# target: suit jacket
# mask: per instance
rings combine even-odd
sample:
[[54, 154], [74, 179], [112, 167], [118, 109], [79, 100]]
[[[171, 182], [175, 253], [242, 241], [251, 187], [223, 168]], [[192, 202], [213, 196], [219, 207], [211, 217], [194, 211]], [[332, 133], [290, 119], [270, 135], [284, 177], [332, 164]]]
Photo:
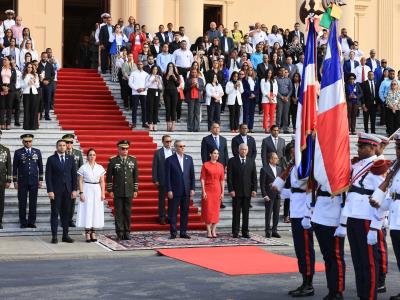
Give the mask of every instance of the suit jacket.
[[[45, 66], [40, 62], [39, 63], [37, 73], [37, 74], [41, 74], [43, 70], [45, 73], [44, 80], [48, 80], [51, 84], [53, 82], [55, 77], [55, 73], [53, 65], [51, 63], [47, 62]], [[40, 84], [43, 85], [43, 83]]]
[[157, 55], [162, 52], [162, 45], [160, 42], [159, 48], [157, 53], [157, 50], [154, 45], [151, 45], [150, 47], [150, 51], [151, 53], [154, 57], [156, 60]]
[[[356, 83], [355, 86], [356, 86], [357, 98], [357, 105], [359, 105], [361, 104], [361, 100], [363, 97], [363, 93], [359, 83]], [[345, 87], [345, 92], [346, 100], [347, 102], [351, 101], [349, 97], [350, 97], [351, 91], [349, 90], [349, 86], [346, 82]]]
[[224, 52], [225, 54], [225, 39], [227, 39], [228, 49], [229, 49], [228, 53], [232, 53], [231, 52], [234, 48], [234, 43], [232, 38], [230, 37], [223, 37], [223, 36], [219, 38], [220, 40], [220, 48], [223, 54]]
[[183, 173], [178, 159], [178, 158], [176, 153], [166, 159], [165, 164], [165, 171], [166, 187], [168, 192], [171, 191], [173, 192], [173, 197], [190, 196], [190, 190], [195, 190], [195, 177], [193, 160], [191, 156], [185, 154], [183, 161]]
[[167, 36], [166, 32], [160, 33], [162, 32], [158, 32], [155, 34], [159, 39], [161, 45], [162, 45], [168, 42], [168, 34]]
[[378, 84], [375, 81], [374, 84], [374, 94], [372, 94], [372, 93], [369, 80], [363, 81], [360, 85], [362, 92], [361, 104], [370, 105], [375, 105], [379, 103], [380, 103], [379, 94]]
[[64, 168], [62, 165], [58, 153], [54, 153], [56, 154], [51, 155], [47, 160], [45, 176], [47, 189], [47, 192], [54, 192], [56, 196], [60, 195], [64, 192], [64, 188], [70, 193], [77, 190], [77, 172], [75, 164], [74, 159], [71, 155], [64, 154], [65, 158]]
[[292, 80], [294, 76], [294, 74], [298, 72], [297, 66], [293, 64], [290, 65], [290, 69], [288, 64], [284, 64], [283, 68], [284, 67], [287, 71], [288, 69], [289, 74], [289, 78]]
[[268, 69], [272, 69], [273, 71], [273, 68], [271, 64], [268, 64], [268, 68], [266, 68], [264, 63], [261, 63], [257, 65], [257, 76], [259, 80], [263, 79], [266, 76]]
[[[373, 69], [372, 65], [371, 58], [367, 58], [366, 61], [366, 65], [370, 67], [371, 71]], [[380, 67], [381, 66], [380, 61], [381, 60], [375, 59], [376, 63], [377, 63], [377, 67]]]
[[246, 158], [246, 162], [243, 166], [242, 164], [240, 156], [236, 156], [229, 159], [227, 170], [227, 183], [229, 192], [235, 191], [236, 197], [251, 197], [251, 191], [257, 191], [257, 174], [255, 162], [252, 158]]
[[271, 136], [267, 136], [269, 137], [264, 138], [262, 142], [262, 154], [261, 152], [262, 158], [262, 162], [263, 166], [270, 164], [267, 158], [267, 154], [272, 152], [276, 152], [278, 156], [280, 161], [279, 165], [280, 167], [283, 162], [282, 158], [284, 157], [285, 149], [285, 140], [282, 138], [278, 137], [278, 144], [277, 149], [276, 149], [273, 141]]
[[[14, 92], [16, 89], [16, 84], [17, 76], [15, 68], [11, 68], [11, 75], [10, 84], [8, 86], [10, 92]], [[4, 85], [3, 84], [2, 76], [0, 76], [0, 87]], [[3, 67], [0, 67], [0, 73], [2, 68]]]
[[[248, 152], [247, 157], [252, 159], [255, 160], [257, 153], [256, 144], [255, 139], [251, 136], [247, 135], [247, 140]], [[241, 135], [240, 134], [232, 138], [231, 144], [231, 148], [233, 156], [238, 156], [239, 154], [239, 145], [243, 143], [243, 140]]]
[[[192, 78], [187, 78], [185, 81], [185, 89], [184, 87], [185, 98], [187, 101], [191, 99], [192, 99], [191, 94], [191, 92]], [[203, 92], [205, 89], [205, 84], [202, 78], [198, 77], [197, 79], [198, 93], [198, 99], [202, 100], [201, 99], [203, 98]]]
[[219, 157], [218, 162], [222, 163], [225, 168], [229, 159], [227, 147], [227, 142], [225, 138], [220, 135], [219, 138], [219, 148], [218, 148], [212, 135], [213, 134], [210, 134], [202, 139], [201, 148], [201, 155], [203, 164], [207, 161], [211, 160], [210, 159], [210, 155], [209, 154], [212, 149], [218, 149], [219, 151]]
[[165, 186], [166, 182], [165, 177], [165, 161], [166, 161], [163, 147], [159, 148], [154, 154], [152, 166], [152, 179], [153, 183], [158, 182], [161, 186]]
[[[345, 80], [347, 80], [347, 76], [351, 73], [351, 67], [350, 60], [345, 60], [345, 61], [343, 65], [343, 72], [345, 76]], [[354, 68], [358, 67], [360, 64], [359, 62], [355, 60], [354, 63]]]
[[[271, 189], [271, 184], [276, 178], [269, 164], [268, 164], [261, 168], [260, 173], [260, 187], [262, 195], [262, 197], [268, 196], [271, 200], [275, 199], [280, 198], [279, 192], [273, 189]], [[276, 168], [277, 177], [281, 174], [282, 170], [282, 168], [278, 166]]]
[[[108, 25], [106, 24], [100, 28], [99, 37], [99, 44], [104, 46], [106, 47], [108, 47], [112, 44], [110, 43], [109, 42], [109, 36]], [[114, 29], [113, 30], [114, 32]]]
[[30, 148], [31, 154], [32, 155], [28, 155], [25, 148], [17, 149], [14, 153], [13, 161], [12, 165], [13, 169], [13, 182], [17, 182], [19, 186], [26, 185], [37, 185], [39, 181], [43, 181], [43, 168], [42, 155], [40, 150], [36, 148]]
[[[300, 39], [299, 40], [302, 45], [305, 45], [305, 40], [304, 33], [300, 31], [299, 30], [300, 35]], [[295, 32], [294, 30], [290, 32], [289, 34], [289, 38], [290, 44], [293, 40], [293, 37], [296, 36]]]

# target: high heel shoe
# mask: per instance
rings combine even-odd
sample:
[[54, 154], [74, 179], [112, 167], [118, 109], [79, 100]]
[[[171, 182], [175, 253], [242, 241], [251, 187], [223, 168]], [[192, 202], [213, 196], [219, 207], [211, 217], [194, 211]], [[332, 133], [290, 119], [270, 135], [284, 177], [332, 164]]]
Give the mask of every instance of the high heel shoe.
[[85, 232], [86, 242], [89, 243], [91, 242], [91, 239], [90, 230], [85, 230]]
[[90, 237], [92, 242], [97, 242], [96, 233], [96, 232], [93, 228], [90, 233]]

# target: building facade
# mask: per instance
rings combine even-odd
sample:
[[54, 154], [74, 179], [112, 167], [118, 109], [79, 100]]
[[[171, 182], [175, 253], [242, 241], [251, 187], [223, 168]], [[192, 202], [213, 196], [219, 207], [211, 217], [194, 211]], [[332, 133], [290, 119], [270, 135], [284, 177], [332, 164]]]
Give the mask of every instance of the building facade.
[[[134, 16], [137, 22], [147, 25], [149, 32], [157, 32], [159, 24], [173, 23], [176, 30], [181, 25], [185, 26], [186, 34], [194, 41], [208, 26], [210, 20], [214, 20], [225, 25], [225, 27], [232, 28], [234, 21], [238, 21], [242, 30], [246, 33], [250, 25], [257, 21], [266, 24], [269, 29], [274, 23], [280, 27], [292, 29], [295, 22], [299, 19], [298, 12], [303, 0], [50, 0], [13, 0], [4, 2], [0, 7], [4, 12], [5, 5], [11, 5], [23, 19], [23, 25], [29, 27], [39, 52], [46, 47], [53, 47], [54, 54], [62, 61], [68, 51], [77, 51], [77, 42], [82, 31], [91, 31], [95, 23], [100, 21], [100, 14], [105, 11], [110, 12], [113, 18], [114, 24], [120, 16], [126, 21], [129, 16]], [[340, 21], [340, 27], [346, 27], [349, 35], [355, 40], [359, 41], [360, 48], [367, 56], [370, 49], [376, 49], [379, 58], [387, 58], [391, 67], [400, 68], [400, 57], [396, 54], [400, 41], [400, 35], [396, 34], [394, 28], [398, 28], [400, 20], [400, 0], [346, 0], [347, 5], [343, 7], [343, 15]]]

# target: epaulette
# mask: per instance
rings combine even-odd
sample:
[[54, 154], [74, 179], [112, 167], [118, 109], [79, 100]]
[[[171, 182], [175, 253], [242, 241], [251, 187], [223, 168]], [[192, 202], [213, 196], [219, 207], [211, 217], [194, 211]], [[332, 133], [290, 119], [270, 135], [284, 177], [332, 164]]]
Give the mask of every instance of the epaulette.
[[392, 162], [387, 160], [375, 160], [373, 164], [370, 169], [371, 173], [375, 175], [382, 175], [386, 173], [390, 167]]
[[354, 164], [360, 161], [359, 157], [357, 156], [353, 157], [351, 160], [351, 164]]
[[133, 155], [127, 155], [130, 157], [135, 159], [137, 158]]
[[117, 157], [116, 155], [112, 156], [108, 159], [111, 160]]

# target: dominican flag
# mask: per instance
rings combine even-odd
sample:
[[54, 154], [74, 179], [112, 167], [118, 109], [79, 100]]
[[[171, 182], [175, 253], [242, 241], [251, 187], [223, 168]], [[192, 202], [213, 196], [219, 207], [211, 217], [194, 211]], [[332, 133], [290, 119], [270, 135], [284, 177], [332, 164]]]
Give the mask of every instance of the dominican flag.
[[309, 29], [305, 52], [304, 65], [299, 99], [298, 104], [296, 126], [295, 149], [295, 161], [299, 179], [307, 178], [311, 173], [312, 165], [313, 150], [312, 143], [312, 134], [316, 128], [317, 117], [316, 108], [317, 96], [316, 83], [317, 79], [316, 66], [317, 65], [316, 36], [314, 21], [310, 19]]
[[327, 46], [326, 55], [323, 64], [323, 69], [320, 94], [318, 106], [318, 129], [315, 146], [314, 177], [320, 184], [327, 188], [330, 193], [335, 195], [340, 193], [346, 189], [349, 183], [350, 175], [350, 163], [349, 132], [347, 114], [347, 106], [344, 91], [344, 83], [340, 63], [340, 55], [337, 37], [337, 20], [331, 23], [329, 39]]

